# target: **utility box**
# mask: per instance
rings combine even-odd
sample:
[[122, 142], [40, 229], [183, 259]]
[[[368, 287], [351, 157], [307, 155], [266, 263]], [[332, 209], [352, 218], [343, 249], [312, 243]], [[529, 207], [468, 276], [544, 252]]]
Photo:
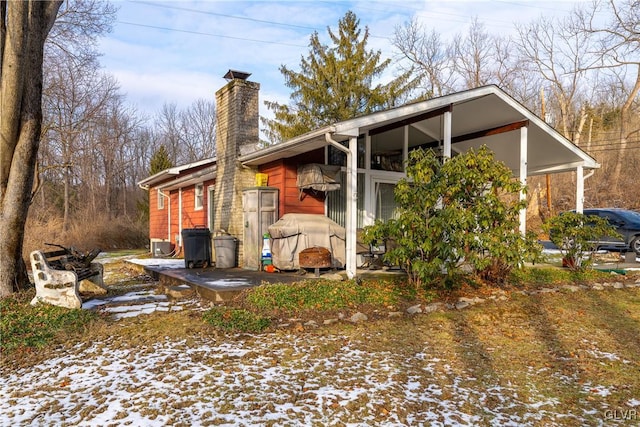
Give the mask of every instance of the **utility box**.
[[255, 270], [260, 270], [262, 265], [261, 259], [261, 255], [263, 244], [263, 235], [268, 232], [268, 227], [273, 224], [278, 220], [278, 214], [279, 192], [278, 188], [270, 187], [254, 187], [243, 190], [243, 209], [244, 231], [243, 242], [244, 268]]
[[182, 240], [184, 251], [184, 255], [185, 267], [188, 268], [200, 267], [205, 268], [211, 265], [211, 231], [207, 228], [191, 228], [182, 230]]

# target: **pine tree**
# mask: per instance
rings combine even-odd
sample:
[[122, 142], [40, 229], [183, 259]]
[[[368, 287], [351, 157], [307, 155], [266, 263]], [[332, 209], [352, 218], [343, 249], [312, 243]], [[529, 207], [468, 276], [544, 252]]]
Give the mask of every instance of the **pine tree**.
[[150, 161], [150, 175], [154, 175], [157, 173], [174, 166], [164, 145], [160, 145], [158, 149], [153, 155]]
[[275, 119], [261, 119], [266, 127], [266, 133], [273, 143], [283, 141], [323, 126], [394, 106], [406, 97], [416, 85], [416, 81], [411, 79], [408, 71], [386, 84], [377, 83], [374, 87], [375, 80], [380, 77], [390, 64], [391, 59], [381, 60], [381, 51], [366, 50], [370, 31], [365, 27], [363, 34], [359, 25], [359, 20], [353, 12], [349, 11], [339, 22], [337, 34], [328, 27], [328, 33], [333, 44], [331, 47], [321, 44], [317, 31], [310, 38], [310, 51], [307, 57], [301, 57], [300, 72], [296, 72], [283, 65], [279, 69], [285, 78], [285, 84], [292, 89], [290, 105], [283, 105], [273, 102], [265, 102], [266, 106], [275, 113]]

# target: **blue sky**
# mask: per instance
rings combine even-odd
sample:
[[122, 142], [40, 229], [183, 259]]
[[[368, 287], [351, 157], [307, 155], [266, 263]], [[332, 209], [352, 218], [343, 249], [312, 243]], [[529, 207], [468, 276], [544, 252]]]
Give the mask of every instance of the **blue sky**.
[[307, 56], [310, 35], [316, 30], [323, 41], [327, 40], [327, 26], [337, 30], [338, 21], [349, 9], [356, 13], [362, 27], [368, 26], [370, 31], [369, 48], [382, 51], [383, 58], [395, 58], [395, 52], [390, 42], [395, 27], [416, 17], [429, 29], [433, 28], [446, 38], [466, 31], [470, 22], [477, 16], [490, 33], [511, 34], [516, 22], [525, 23], [544, 15], [566, 14], [578, 1], [448, 1], [444, 0], [404, 1], [230, 1], [114, 1], [119, 10], [112, 33], [101, 39], [99, 49], [103, 54], [101, 62], [105, 70], [118, 80], [128, 102], [142, 112], [152, 115], [159, 111], [164, 103], [176, 103], [179, 108], [185, 108], [199, 98], [214, 99], [214, 92], [226, 83], [222, 76], [231, 68], [252, 73], [250, 80], [261, 84], [260, 98], [261, 114], [267, 114], [262, 104], [264, 100], [288, 103], [289, 91], [278, 68], [283, 64], [297, 70], [301, 56]]

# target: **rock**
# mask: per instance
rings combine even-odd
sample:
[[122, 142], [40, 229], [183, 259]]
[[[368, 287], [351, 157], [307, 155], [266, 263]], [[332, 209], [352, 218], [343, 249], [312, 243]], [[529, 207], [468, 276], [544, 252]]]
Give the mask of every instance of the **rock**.
[[456, 306], [460, 303], [465, 303], [468, 305], [474, 305], [476, 304], [485, 302], [485, 299], [483, 299], [479, 297], [470, 298], [466, 297], [460, 297]]
[[563, 285], [562, 288], [563, 289], [573, 292], [578, 292], [576, 291], [580, 290], [580, 287], [575, 285]]
[[340, 281], [344, 281], [345, 279], [341, 274], [335, 273], [327, 273], [320, 276], [320, 278], [327, 280]]
[[426, 306], [425, 305], [424, 313], [430, 313], [438, 310], [442, 308], [444, 304], [439, 302], [435, 302], [437, 303], [432, 303]]
[[540, 293], [553, 293], [558, 291], [556, 289], [548, 288], [543, 288], [538, 291]]
[[412, 315], [416, 314], [421, 313], [423, 312], [420, 304], [418, 304], [410, 307], [406, 310], [408, 314]]
[[351, 316], [349, 320], [353, 323], [357, 323], [361, 322], [369, 320], [368, 319], [368, 318], [364, 313], [358, 312]]
[[103, 286], [98, 283], [95, 283], [89, 280], [81, 280], [78, 285], [78, 292], [82, 295], [105, 295], [108, 293], [107, 288]]
[[403, 313], [401, 312], [396, 311], [392, 312], [389, 312], [388, 315], [389, 318], [395, 318], [402, 317]]
[[310, 320], [306, 322], [305, 321], [304, 326], [309, 327], [316, 327], [318, 326], [317, 322], [313, 320]]
[[344, 313], [340, 313], [339, 312], [338, 317], [340, 320], [344, 320], [345, 319], [345, 315]]
[[621, 282], [617, 282], [613, 283], [613, 288], [618, 289], [620, 289], [624, 288], [624, 284]]
[[603, 290], [604, 288], [605, 287], [601, 284], [600, 284], [597, 283], [592, 286], [593, 291], [594, 290]]
[[455, 304], [455, 308], [459, 310], [466, 308], [471, 305], [468, 301], [459, 301]]
[[177, 286], [172, 286], [164, 287], [163, 292], [171, 298], [176, 299], [183, 299], [193, 297], [195, 294], [194, 290], [190, 286], [186, 285], [181, 285]]
[[326, 326], [334, 324], [340, 321], [338, 320], [340, 319], [334, 318], [330, 319], [325, 319], [322, 324]]

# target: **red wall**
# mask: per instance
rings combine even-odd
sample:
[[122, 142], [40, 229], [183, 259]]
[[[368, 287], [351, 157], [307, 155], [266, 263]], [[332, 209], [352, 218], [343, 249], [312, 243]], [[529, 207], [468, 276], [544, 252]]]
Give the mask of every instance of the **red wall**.
[[268, 174], [268, 186], [279, 188], [279, 216], [289, 213], [300, 213], [325, 214], [324, 201], [324, 193], [300, 192], [297, 186], [297, 169], [299, 164], [318, 163], [324, 163], [324, 149], [319, 149], [295, 157], [284, 159], [269, 163], [260, 167], [260, 172]]
[[[157, 188], [154, 187], [149, 190], [150, 214], [150, 219], [149, 230], [151, 239], [168, 239], [175, 244], [176, 236], [183, 228], [208, 227], [208, 187], [215, 185], [215, 180], [210, 180], [203, 183], [203, 208], [195, 210], [195, 184], [182, 188], [182, 216], [181, 221], [178, 217], [180, 211], [179, 205], [180, 195], [178, 190], [165, 191], [165, 194], [169, 194], [170, 200], [165, 198], [165, 202], [164, 209], [158, 209], [157, 204]], [[168, 236], [168, 222], [169, 208], [171, 215], [171, 236]]]
[[156, 188], [151, 188], [149, 191], [149, 210], [150, 216], [149, 231], [151, 239], [167, 239], [168, 210], [169, 202], [165, 197], [165, 204], [164, 209], [159, 210], [157, 207], [158, 200], [158, 193]]
[[[287, 213], [310, 213], [323, 215], [325, 211], [324, 205], [325, 193], [302, 192], [302, 195], [296, 185], [298, 165], [312, 163], [324, 163], [324, 149], [319, 149], [291, 158], [281, 159], [259, 167], [260, 172], [268, 174], [268, 186], [279, 188], [279, 215], [281, 216]], [[208, 187], [215, 184], [215, 180], [204, 181], [203, 209], [195, 210], [195, 184], [182, 188], [182, 218], [178, 219], [179, 211], [179, 190], [172, 190], [169, 194], [171, 200], [165, 199], [164, 209], [158, 210], [157, 205], [157, 188], [153, 187], [149, 189], [150, 215], [150, 239], [168, 239], [174, 244], [176, 235], [180, 233], [180, 229], [208, 226]], [[168, 230], [168, 213], [169, 207], [171, 212], [171, 236], [167, 236]], [[199, 169], [191, 169], [188, 173], [193, 173]], [[183, 174], [172, 179], [183, 178]], [[172, 180], [166, 180], [164, 185]]]

